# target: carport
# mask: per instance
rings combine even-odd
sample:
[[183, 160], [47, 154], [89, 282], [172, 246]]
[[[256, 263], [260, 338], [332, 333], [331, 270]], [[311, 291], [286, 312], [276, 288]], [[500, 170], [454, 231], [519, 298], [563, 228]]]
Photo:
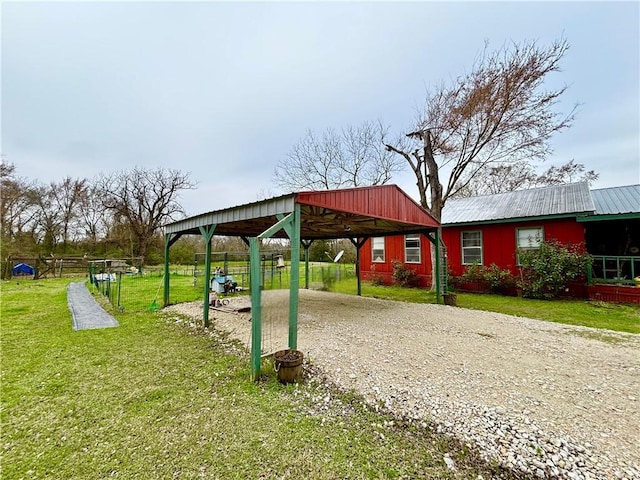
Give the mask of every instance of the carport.
[[[208, 294], [211, 277], [211, 240], [214, 235], [240, 237], [249, 246], [251, 279], [260, 278], [260, 240], [270, 238], [289, 238], [291, 245], [291, 265], [288, 344], [291, 349], [297, 349], [299, 269], [300, 245], [305, 249], [305, 268], [308, 269], [308, 249], [314, 240], [348, 238], [356, 247], [356, 262], [357, 292], [361, 295], [360, 272], [360, 249], [368, 238], [422, 233], [433, 245], [440, 246], [439, 222], [396, 185], [384, 185], [334, 190], [297, 192], [261, 201], [197, 215], [165, 225], [164, 306], [169, 304], [170, 281], [169, 268], [169, 249], [182, 235], [201, 235], [205, 241], [205, 277], [203, 297], [203, 318], [205, 327], [209, 326]], [[251, 342], [251, 376], [256, 379], [260, 377], [261, 346], [261, 289], [252, 286], [251, 293], [252, 327]], [[435, 248], [436, 288], [439, 300], [442, 293], [440, 278], [440, 248]]]

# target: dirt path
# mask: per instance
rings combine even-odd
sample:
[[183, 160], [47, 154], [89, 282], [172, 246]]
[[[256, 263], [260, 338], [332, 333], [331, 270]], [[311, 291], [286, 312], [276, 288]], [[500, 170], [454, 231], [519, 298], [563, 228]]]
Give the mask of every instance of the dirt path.
[[[321, 368], [341, 387], [355, 390], [373, 402], [382, 402], [398, 415], [435, 422], [440, 429], [477, 445], [487, 457], [496, 459], [513, 468], [536, 474], [541, 478], [640, 478], [640, 336], [551, 323], [499, 314], [435, 305], [421, 305], [305, 290], [300, 293], [298, 347], [310, 361]], [[286, 347], [287, 292], [273, 291], [263, 295], [263, 329], [266, 333], [263, 343], [275, 350]], [[212, 311], [213, 327], [229, 332], [248, 346], [250, 336], [250, 314], [237, 314]], [[183, 304], [170, 308], [201, 319], [201, 308], [196, 304]], [[281, 343], [268, 344], [274, 338], [281, 339]]]

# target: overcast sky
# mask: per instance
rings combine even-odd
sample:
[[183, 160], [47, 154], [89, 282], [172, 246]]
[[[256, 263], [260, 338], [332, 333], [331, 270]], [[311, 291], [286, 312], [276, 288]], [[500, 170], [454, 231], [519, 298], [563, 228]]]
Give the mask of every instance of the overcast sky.
[[[487, 40], [495, 49], [510, 41], [536, 40], [543, 46], [563, 37], [571, 44], [560, 73], [551, 74], [549, 88], [570, 85], [559, 108], [568, 112], [577, 101], [581, 105], [573, 127], [554, 138], [555, 152], [542, 167], [574, 160], [601, 174], [594, 188], [640, 183], [640, 107], [639, 90], [640, 2], [404, 2], [273, 2], [94, 2], [1, 2], [2, 51], [2, 151], [5, 161], [15, 164], [19, 175], [47, 182], [68, 176], [86, 178], [136, 166], [174, 168], [191, 174], [199, 188], [183, 194], [182, 201], [189, 215], [254, 201], [268, 194], [280, 194], [273, 182], [273, 169], [309, 128], [317, 132], [377, 119], [390, 126], [394, 135], [409, 131], [429, 86], [465, 73]], [[416, 199], [417, 189], [408, 172], [397, 176], [394, 182]]]

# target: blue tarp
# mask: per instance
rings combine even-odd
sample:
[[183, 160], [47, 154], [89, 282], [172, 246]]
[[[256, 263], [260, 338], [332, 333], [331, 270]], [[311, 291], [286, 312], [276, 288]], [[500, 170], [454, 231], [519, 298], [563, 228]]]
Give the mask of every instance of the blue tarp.
[[29, 265], [23, 263], [19, 263], [12, 268], [12, 275], [34, 275], [35, 273], [35, 269]]

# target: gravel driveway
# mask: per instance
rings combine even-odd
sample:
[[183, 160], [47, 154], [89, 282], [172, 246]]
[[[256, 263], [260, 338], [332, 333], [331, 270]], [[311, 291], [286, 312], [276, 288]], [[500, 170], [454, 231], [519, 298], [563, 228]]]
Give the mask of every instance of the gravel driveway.
[[[524, 318], [439, 305], [405, 303], [309, 290], [300, 290], [298, 347], [313, 364], [324, 370], [340, 387], [355, 390], [373, 403], [383, 402], [391, 411], [403, 417], [434, 422], [438, 428], [478, 447], [486, 458], [495, 459], [514, 469], [532, 473], [541, 478], [640, 478], [640, 336], [609, 331], [562, 325]], [[271, 351], [286, 347], [287, 291], [266, 291], [263, 295], [263, 345]], [[250, 315], [211, 310], [210, 318], [215, 328], [226, 331], [249, 346], [250, 332]], [[202, 318], [201, 303], [189, 303], [166, 308], [198, 319]], [[243, 297], [231, 302], [247, 302]]]

